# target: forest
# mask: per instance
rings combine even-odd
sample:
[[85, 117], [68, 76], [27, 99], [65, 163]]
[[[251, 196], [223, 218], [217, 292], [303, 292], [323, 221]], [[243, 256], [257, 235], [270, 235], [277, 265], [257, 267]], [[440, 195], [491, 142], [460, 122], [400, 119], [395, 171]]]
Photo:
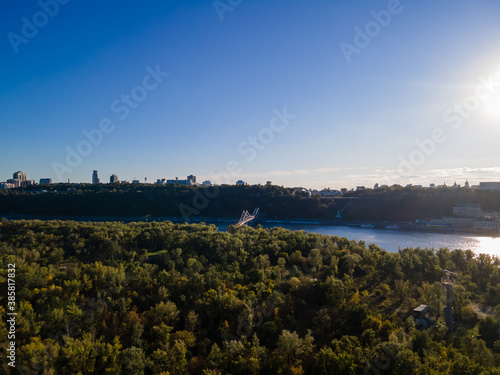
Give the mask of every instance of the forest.
[[257, 207], [269, 218], [302, 218], [319, 219], [333, 217], [336, 212], [329, 202], [323, 202], [318, 198], [308, 199], [302, 194], [292, 195], [293, 190], [276, 186], [232, 186], [200, 187], [176, 185], [116, 184], [101, 184], [97, 185], [83, 184], [58, 184], [52, 185], [37, 186], [21, 189], [0, 190], [0, 215], [17, 214], [31, 215], [106, 216], [123, 216], [183, 217], [187, 219], [194, 217], [229, 218], [238, 218], [244, 209], [252, 210]]
[[[209, 187], [196, 186], [137, 184], [54, 184], [52, 185], [38, 185], [16, 189], [0, 190], [0, 215], [25, 215], [32, 219], [35, 215], [76, 217], [81, 216], [136, 217], [182, 217], [186, 220], [193, 218], [238, 218], [243, 210], [252, 210], [259, 206], [262, 220], [271, 219], [287, 220], [292, 219], [307, 219], [327, 221], [334, 221], [338, 211], [342, 211], [342, 219], [346, 221], [366, 220], [387, 221], [413, 221], [417, 219], [436, 218], [451, 216], [453, 207], [463, 203], [479, 203], [484, 211], [500, 211], [500, 191], [482, 191], [463, 188], [443, 187], [435, 189], [394, 186], [376, 189], [367, 189], [349, 192], [344, 196], [344, 200], [336, 200], [332, 198], [322, 198], [302, 192], [293, 193], [294, 189], [277, 186], [265, 186], [257, 185], [235, 186], [225, 185]], [[347, 198], [354, 198], [351, 202]]]
[[[226, 232], [220, 232], [212, 225], [164, 222], [100, 223], [0, 219], [0, 342], [6, 343], [9, 330], [6, 320], [7, 298], [7, 276], [9, 265], [16, 264], [16, 370], [10, 369], [6, 359], [7, 344], [2, 344], [2, 373], [43, 374], [194, 374], [205, 375], [228, 374], [329, 374], [500, 374], [500, 259], [459, 249], [402, 249], [396, 253], [387, 252], [376, 245], [337, 237], [276, 228], [268, 229], [230, 226]], [[449, 333], [443, 319], [444, 290], [440, 281], [445, 269], [454, 270], [457, 281], [454, 290], [454, 333]], [[427, 304], [437, 316], [436, 324], [426, 329], [418, 326], [411, 315], [414, 307]], [[478, 310], [478, 306], [486, 307], [486, 314]]]

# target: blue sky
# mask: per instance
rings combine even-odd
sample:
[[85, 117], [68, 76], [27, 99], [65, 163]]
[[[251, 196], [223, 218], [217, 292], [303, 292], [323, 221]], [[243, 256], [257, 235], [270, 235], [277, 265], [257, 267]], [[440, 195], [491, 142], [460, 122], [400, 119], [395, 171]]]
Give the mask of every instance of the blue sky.
[[[49, 177], [56, 181], [90, 182], [92, 170], [97, 169], [105, 182], [113, 172], [122, 180], [184, 177], [190, 173], [216, 182], [219, 173], [228, 174], [230, 183], [240, 178], [251, 183], [265, 183], [268, 179], [279, 185], [334, 188], [393, 183], [418, 184], [500, 180], [500, 156], [497, 150], [500, 133], [500, 3], [493, 1], [375, 1], [365, 2], [318, 0], [168, 1], [162, 0], [109, 2], [69, 0], [22, 3], [12, 0], [4, 0], [0, 14], [0, 117], [1, 135], [0, 182], [21, 169], [34, 179]], [[105, 118], [110, 120], [112, 130], [90, 143], [82, 132], [93, 132]], [[146, 77], [154, 70], [162, 72], [158, 80]], [[288, 113], [285, 123], [274, 117], [282, 112]], [[340, 45], [356, 50], [347, 57]], [[79, 156], [67, 163], [68, 152], [76, 152]], [[121, 96], [136, 94], [127, 103]]]

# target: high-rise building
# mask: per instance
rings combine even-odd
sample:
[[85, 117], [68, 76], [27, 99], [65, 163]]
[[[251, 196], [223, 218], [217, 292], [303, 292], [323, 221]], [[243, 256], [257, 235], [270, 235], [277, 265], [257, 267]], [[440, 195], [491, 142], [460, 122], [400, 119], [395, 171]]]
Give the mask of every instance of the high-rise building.
[[98, 171], [96, 170], [94, 170], [92, 176], [92, 184], [99, 184], [100, 182], [98, 175]]
[[14, 188], [18, 188], [21, 187], [21, 182], [20, 180], [16, 178], [17, 179], [8, 179], [6, 182], [12, 185], [13, 185]]
[[110, 183], [118, 183], [118, 176], [115, 174], [114, 174], [110, 176]]
[[13, 173], [13, 179], [17, 179], [21, 182], [26, 181], [27, 179], [27, 174], [24, 172], [20, 171]]
[[43, 184], [52, 184], [52, 179], [48, 178], [42, 178], [39, 183], [42, 185]]

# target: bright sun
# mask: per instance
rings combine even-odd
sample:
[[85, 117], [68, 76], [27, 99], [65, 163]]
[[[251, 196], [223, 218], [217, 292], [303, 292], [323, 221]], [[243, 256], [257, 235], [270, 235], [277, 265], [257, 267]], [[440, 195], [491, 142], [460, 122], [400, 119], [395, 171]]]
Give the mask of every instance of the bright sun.
[[498, 91], [499, 92], [494, 92], [491, 96], [482, 103], [482, 110], [485, 116], [492, 119], [500, 119], [500, 88], [499, 86]]
[[500, 71], [499, 70], [493, 79], [495, 81], [496, 87], [494, 87], [495, 91], [485, 100], [482, 103], [482, 111], [485, 116], [491, 119], [495, 120], [500, 119]]

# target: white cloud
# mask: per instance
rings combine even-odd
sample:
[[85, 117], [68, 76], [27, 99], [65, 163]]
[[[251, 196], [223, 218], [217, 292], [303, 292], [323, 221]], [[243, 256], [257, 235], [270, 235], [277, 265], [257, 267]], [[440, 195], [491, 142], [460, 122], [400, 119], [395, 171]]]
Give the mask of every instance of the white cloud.
[[333, 167], [331, 168], [318, 168], [313, 170], [314, 172], [321, 173], [328, 173], [335, 172], [340, 170], [340, 168]]

